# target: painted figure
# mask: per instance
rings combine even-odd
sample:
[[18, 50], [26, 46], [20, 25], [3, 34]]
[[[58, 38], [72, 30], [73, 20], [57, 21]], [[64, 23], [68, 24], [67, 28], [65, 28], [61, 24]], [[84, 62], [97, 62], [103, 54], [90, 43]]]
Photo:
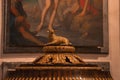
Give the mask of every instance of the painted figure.
[[[11, 9], [11, 13], [10, 20], [11, 18], [10, 23], [10, 32], [11, 40], [12, 42], [16, 42], [20, 44], [21, 44], [25, 41], [31, 42], [37, 44], [37, 45], [41, 45], [42, 43], [35, 37], [31, 34], [29, 30], [30, 26], [31, 25], [27, 22], [26, 17], [27, 19], [27, 15], [23, 8], [22, 1], [23, 0], [11, 0], [11, 6], [10, 11]], [[21, 42], [22, 43], [19, 42], [20, 40]]]
[[[95, 3], [91, 0], [79, 0], [79, 8], [78, 9], [80, 10], [78, 14], [77, 12], [77, 14], [74, 18], [72, 24], [70, 28], [72, 31], [78, 31], [82, 34], [81, 37], [82, 38], [88, 36], [88, 32], [91, 26], [89, 19], [90, 20], [92, 21], [99, 13], [97, 9], [96, 10], [93, 3]], [[76, 8], [76, 11], [72, 12], [75, 13], [76, 13], [77, 10]]]
[[[38, 33], [41, 29], [43, 25], [46, 14], [51, 5], [52, 1], [53, 0], [45, 0], [45, 5], [41, 15], [41, 20], [38, 26], [39, 27], [37, 27], [35, 32]], [[50, 17], [49, 24], [48, 23], [48, 28], [49, 30], [53, 30], [52, 26], [53, 24], [56, 13], [58, 5], [59, 0], [54, 0], [54, 8]]]
[[93, 15], [97, 15], [98, 13], [98, 12], [91, 3], [91, 1], [89, 0], [80, 0], [80, 6], [82, 10], [83, 8], [83, 10], [80, 14], [81, 16], [85, 15], [87, 11], [93, 14]]
[[[73, 4], [72, 5], [71, 7], [70, 3], [71, 5], [72, 0], [68, 0], [67, 5], [70, 5], [63, 13], [64, 14], [69, 13], [67, 12], [71, 12], [73, 14], [77, 12], [77, 10], [81, 9], [82, 10], [79, 14], [79, 16], [83, 16], [84, 15], [88, 12], [93, 13], [91, 14], [97, 15], [98, 13], [98, 12], [94, 7], [92, 4], [92, 0], [74, 0]], [[69, 2], [69, 3], [68, 4], [68, 2]]]

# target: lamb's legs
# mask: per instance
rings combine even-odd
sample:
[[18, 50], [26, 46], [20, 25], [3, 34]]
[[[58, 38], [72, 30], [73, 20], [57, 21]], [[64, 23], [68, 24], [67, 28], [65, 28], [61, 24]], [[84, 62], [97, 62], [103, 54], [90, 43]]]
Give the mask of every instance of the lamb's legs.
[[50, 42], [44, 45], [47, 45], [45, 46], [49, 45], [53, 45], [57, 43], [57, 41], [55, 40], [51, 42]]

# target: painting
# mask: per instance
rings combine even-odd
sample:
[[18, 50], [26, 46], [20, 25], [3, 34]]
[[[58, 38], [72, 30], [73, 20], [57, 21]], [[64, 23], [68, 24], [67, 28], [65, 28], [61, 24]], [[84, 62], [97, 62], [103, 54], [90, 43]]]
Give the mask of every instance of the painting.
[[7, 53], [31, 53], [42, 52], [42, 48], [44, 44], [45, 44], [49, 41], [48, 38], [48, 29], [54, 29], [57, 35], [63, 36], [69, 39], [73, 46], [75, 46], [77, 51], [80, 53], [81, 52], [92, 52], [99, 53], [97, 52], [104, 53], [108, 53], [108, 1], [106, 0], [3, 0], [3, 8], [4, 6], [3, 12], [4, 38], [3, 42], [4, 44], [4, 52]]

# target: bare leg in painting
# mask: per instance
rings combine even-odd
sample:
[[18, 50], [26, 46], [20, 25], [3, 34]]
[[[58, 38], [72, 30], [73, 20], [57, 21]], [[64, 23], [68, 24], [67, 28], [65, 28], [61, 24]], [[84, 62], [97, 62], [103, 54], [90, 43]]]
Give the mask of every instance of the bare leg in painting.
[[54, 9], [50, 18], [49, 24], [48, 27], [49, 30], [53, 30], [53, 26], [52, 28], [54, 20], [56, 13], [58, 5], [59, 0], [54, 0], [54, 5], [55, 3], [54, 8]]
[[[37, 33], [40, 31], [43, 25], [46, 14], [51, 5], [51, 0], [46, 0], [45, 2], [45, 6], [42, 12], [40, 24], [38, 26], [36, 30]], [[58, 0], [54, 0], [54, 9], [50, 18], [49, 25], [48, 24], [48, 29], [52, 29], [52, 25], [56, 14], [58, 4]]]
[[37, 28], [36, 30], [37, 34], [41, 29], [42, 28], [45, 17], [46, 14], [51, 4], [51, 0], [46, 0], [45, 2], [45, 6], [42, 12], [41, 19], [40, 23]]

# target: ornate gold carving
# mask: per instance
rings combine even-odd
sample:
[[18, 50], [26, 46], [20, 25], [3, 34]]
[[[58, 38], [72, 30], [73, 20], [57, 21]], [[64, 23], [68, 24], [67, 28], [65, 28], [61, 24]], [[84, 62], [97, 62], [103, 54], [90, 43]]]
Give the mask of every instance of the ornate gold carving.
[[43, 47], [43, 52], [48, 53], [74, 53], [75, 52], [75, 48], [72, 46], [47, 46]]
[[33, 62], [36, 64], [80, 64], [85, 62], [78, 56], [74, 54], [66, 54], [60, 53], [62, 54], [58, 53], [60, 54], [47, 54], [42, 56], [38, 58]]

